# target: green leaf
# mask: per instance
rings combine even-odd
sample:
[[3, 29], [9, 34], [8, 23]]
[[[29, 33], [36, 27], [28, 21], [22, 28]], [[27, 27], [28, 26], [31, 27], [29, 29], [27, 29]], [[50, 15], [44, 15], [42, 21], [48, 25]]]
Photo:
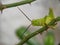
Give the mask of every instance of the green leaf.
[[52, 31], [48, 31], [44, 39], [44, 45], [54, 45], [55, 43], [55, 37]]

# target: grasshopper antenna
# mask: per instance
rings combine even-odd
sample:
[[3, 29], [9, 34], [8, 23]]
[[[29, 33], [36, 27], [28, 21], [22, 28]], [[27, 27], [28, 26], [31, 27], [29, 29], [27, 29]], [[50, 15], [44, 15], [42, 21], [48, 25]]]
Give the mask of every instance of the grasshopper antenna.
[[24, 33], [30, 28], [31, 24], [29, 25], [28, 26], [24, 32]]
[[[27, 15], [26, 17], [26, 14], [18, 7], [16, 7], [20, 10], [18, 11], [21, 11], [26, 18], [30, 21], [31, 21], [30, 17], [29, 19]], [[25, 32], [30, 28], [31, 24], [29, 25], [28, 26], [25, 31], [24, 31], [22, 35], [24, 35]]]
[[25, 30], [22, 35], [24, 35], [25, 32], [30, 28], [31, 24], [29, 25], [28, 26]]
[[26, 17], [26, 14], [18, 7], [16, 7], [20, 10], [18, 11], [21, 11], [26, 18], [30, 21], [31, 21], [30, 17], [29, 19], [27, 15]]

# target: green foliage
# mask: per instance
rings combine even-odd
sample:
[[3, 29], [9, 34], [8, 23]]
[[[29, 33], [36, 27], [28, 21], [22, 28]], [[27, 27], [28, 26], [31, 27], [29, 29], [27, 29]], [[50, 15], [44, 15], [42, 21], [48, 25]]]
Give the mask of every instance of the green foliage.
[[[16, 30], [16, 35], [19, 38], [19, 40], [22, 40], [27, 35], [31, 33], [30, 31], [27, 31], [26, 33], [25, 30], [26, 30], [26, 27], [21, 27]], [[27, 45], [40, 45], [40, 43], [36, 40], [36, 38], [34, 37], [27, 41], [26, 43], [27, 43]], [[25, 32], [25, 33], [24, 32]], [[19, 44], [18, 45], [19, 45]]]
[[44, 39], [44, 45], [55, 45], [55, 39], [54, 35], [52, 31], [48, 31]]
[[52, 8], [49, 8], [49, 14], [46, 16], [42, 18], [34, 20], [32, 20], [32, 25], [35, 26], [44, 26], [51, 22], [54, 18], [55, 20], [54, 14]]

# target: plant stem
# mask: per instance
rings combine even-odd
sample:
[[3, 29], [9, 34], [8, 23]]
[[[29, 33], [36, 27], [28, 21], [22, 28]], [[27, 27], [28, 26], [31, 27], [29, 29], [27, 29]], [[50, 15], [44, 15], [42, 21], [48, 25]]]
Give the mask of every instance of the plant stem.
[[23, 38], [23, 40], [18, 44], [16, 45], [22, 45], [31, 38], [36, 35], [45, 31], [50, 27], [47, 27], [53, 25], [58, 21], [60, 21], [60, 17], [58, 17], [56, 18], [49, 23], [48, 26], [45, 26], [38, 30], [30, 34]]
[[0, 5], [0, 10], [2, 10], [6, 8], [9, 8], [18, 6], [30, 3], [36, 0], [25, 0], [23, 1], [22, 1], [10, 4], [5, 4], [1, 6]]
[[31, 34], [25, 37], [24, 38], [19, 44], [16, 45], [22, 45], [31, 38], [36, 35], [40, 33], [41, 33], [49, 27], [44, 27], [38, 30], [39, 31], [34, 32]]

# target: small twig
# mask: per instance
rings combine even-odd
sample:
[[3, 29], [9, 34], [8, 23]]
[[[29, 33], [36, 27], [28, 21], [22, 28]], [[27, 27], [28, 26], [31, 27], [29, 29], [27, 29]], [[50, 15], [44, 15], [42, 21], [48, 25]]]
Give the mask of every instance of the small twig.
[[26, 4], [32, 3], [32, 2], [36, 0], [25, 0], [23, 1], [22, 1], [14, 3], [8, 4], [2, 4], [4, 5], [0, 6], [0, 10], [8, 8], [14, 7]]
[[36, 35], [46, 30], [48, 27], [44, 27], [38, 30], [39, 31], [34, 32], [29, 35], [28, 35], [25, 37], [24, 37], [22, 41], [18, 44], [16, 45], [22, 45], [31, 38]]

